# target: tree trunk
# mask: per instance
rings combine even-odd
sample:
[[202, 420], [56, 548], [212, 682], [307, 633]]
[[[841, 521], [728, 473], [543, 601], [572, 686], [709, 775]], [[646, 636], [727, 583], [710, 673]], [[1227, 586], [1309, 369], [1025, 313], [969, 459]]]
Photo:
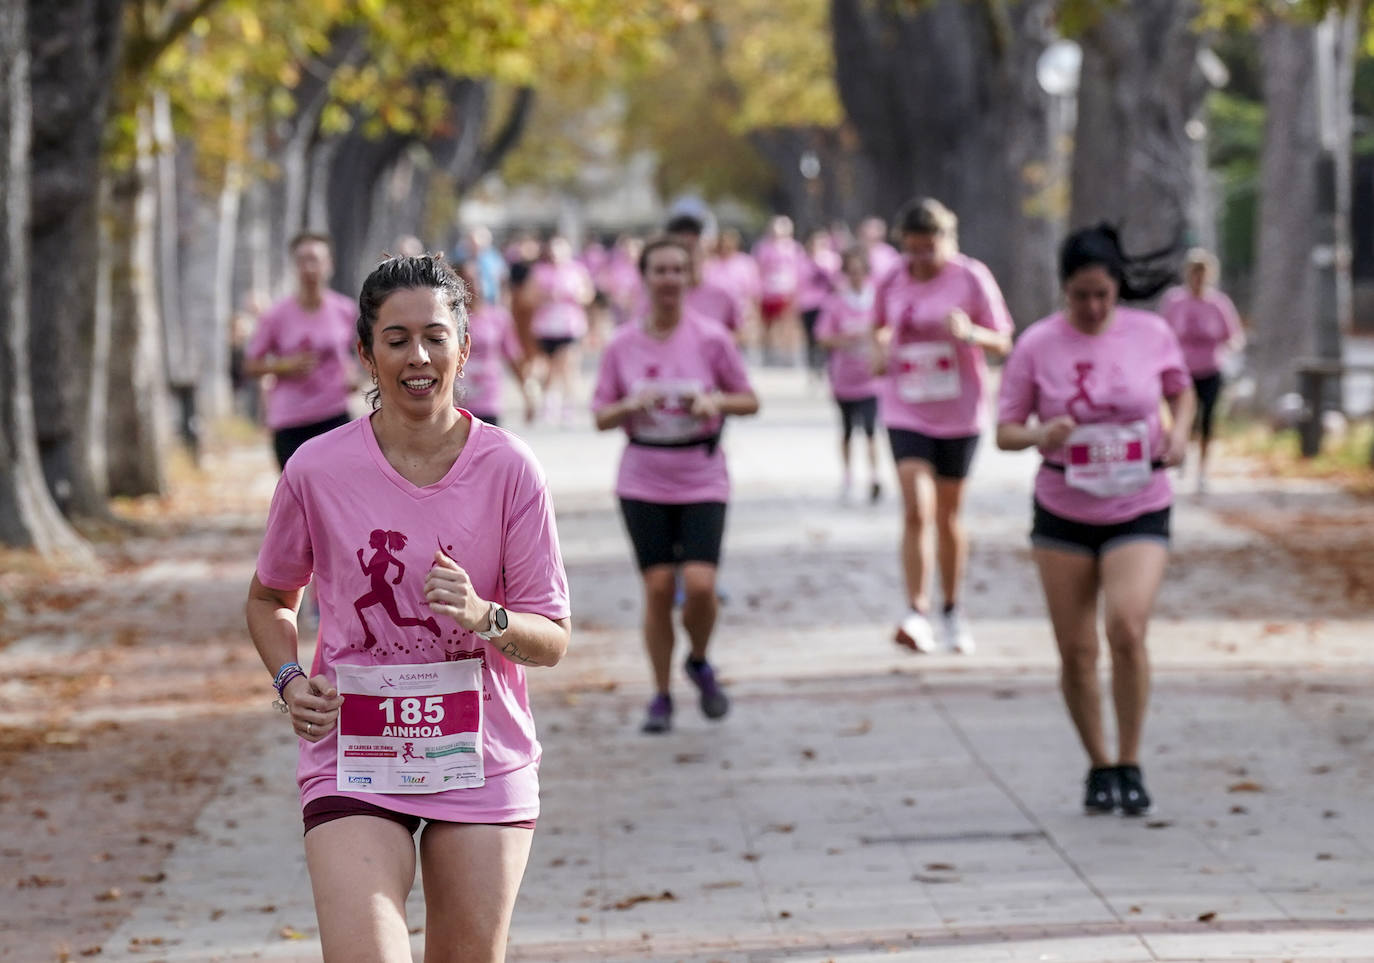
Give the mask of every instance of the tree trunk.
[[875, 205], [889, 217], [907, 198], [918, 194], [938, 197], [960, 215], [960, 244], [969, 254], [986, 262], [1002, 285], [1014, 316], [1022, 325], [1045, 313], [1054, 302], [1052, 218], [1034, 204], [1049, 154], [1048, 99], [1035, 80], [1035, 64], [1049, 37], [1047, 24], [1051, 6], [1048, 0], [944, 0], [919, 6], [893, 0], [831, 0], [837, 84], [850, 121], [873, 173]]
[[99, 327], [108, 314], [98, 305], [99, 192], [102, 142], [120, 45], [123, 0], [30, 0], [28, 34], [34, 98], [44, 107], [35, 114], [32, 148], [30, 302], [33, 315], [44, 319], [44, 338], [31, 340], [28, 350], [33, 372], [63, 372], [61, 377], [41, 377], [33, 385], [39, 449], [48, 483], [60, 506], [70, 514], [92, 517], [106, 515], [104, 457], [103, 395], [96, 392], [104, 376], [101, 348], [108, 344], [108, 331]]
[[112, 352], [107, 396], [109, 463], [109, 491], [113, 495], [163, 494], [166, 490], [165, 459], [169, 438], [162, 332], [155, 287], [155, 236], [156, 198], [152, 188], [153, 166], [149, 151], [151, 140], [147, 109], [138, 111], [139, 141], [135, 165], [115, 175], [110, 192], [109, 234], [111, 262], [112, 342], [120, 348]]
[[1196, 0], [1129, 0], [1124, 9], [1106, 12], [1082, 36], [1083, 62], [1078, 92], [1077, 119], [1072, 170], [1070, 228], [1075, 229], [1106, 221], [1120, 226], [1128, 254], [1156, 250], [1198, 234], [1197, 226], [1187, 223], [1199, 185], [1194, 183], [1193, 156], [1195, 145], [1185, 129], [1202, 107], [1208, 86], [1196, 62], [1201, 39], [1191, 25], [1198, 12]]
[[1282, 393], [1293, 390], [1293, 362], [1312, 353], [1314, 345], [1315, 271], [1311, 256], [1315, 242], [1316, 192], [1314, 173], [1320, 150], [1315, 105], [1315, 59], [1312, 27], [1273, 20], [1261, 32], [1262, 74], [1266, 113], [1260, 175], [1256, 263], [1249, 355], [1255, 374], [1255, 410], [1265, 412]]
[[[63, 519], [44, 482], [36, 438], [29, 353], [29, 164], [31, 107], [25, 0], [0, 0], [0, 543], [15, 547], [34, 548], [42, 554], [89, 554], [84, 543]], [[51, 368], [38, 369], [42, 379]]]

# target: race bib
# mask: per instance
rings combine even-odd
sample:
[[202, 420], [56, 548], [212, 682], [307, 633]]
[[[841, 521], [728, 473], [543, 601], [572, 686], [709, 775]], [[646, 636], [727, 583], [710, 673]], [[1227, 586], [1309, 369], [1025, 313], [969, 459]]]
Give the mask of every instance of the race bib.
[[705, 431], [704, 421], [691, 413], [692, 399], [704, 389], [701, 382], [694, 379], [644, 379], [632, 384], [631, 395], [654, 390], [660, 398], [651, 409], [636, 416], [632, 433], [634, 437], [645, 441], [670, 443], [690, 440], [700, 437]]
[[959, 397], [963, 390], [956, 348], [952, 343], [945, 341], [921, 341], [902, 344], [896, 348], [898, 394], [902, 401], [917, 403], [949, 400]]
[[1103, 498], [1133, 494], [1147, 486], [1153, 475], [1149, 446], [1149, 428], [1144, 421], [1127, 424], [1095, 424], [1081, 425], [1074, 429], [1064, 446], [1066, 482], [1072, 487]]
[[344, 699], [338, 722], [337, 789], [348, 792], [425, 794], [484, 785], [482, 738], [482, 679], [480, 659], [464, 659], [453, 662], [387, 666], [337, 666], [337, 686]]

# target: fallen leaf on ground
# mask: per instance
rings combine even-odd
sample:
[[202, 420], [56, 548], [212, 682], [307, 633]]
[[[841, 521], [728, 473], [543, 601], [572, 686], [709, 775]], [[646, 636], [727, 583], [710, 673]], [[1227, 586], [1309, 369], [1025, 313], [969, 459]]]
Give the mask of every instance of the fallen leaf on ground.
[[665, 890], [656, 895], [641, 894], [629, 897], [607, 907], [604, 909], [626, 910], [643, 903], [676, 901], [677, 897], [670, 890]]
[[112, 887], [98, 894], [94, 897], [96, 901], [106, 902], [119, 900], [121, 897], [121, 891], [116, 887]]
[[1249, 812], [1247, 807], [1240, 805], [1233, 805], [1230, 809], [1230, 814], [1246, 814]]
[[710, 882], [702, 885], [704, 889], [713, 890], [738, 888], [744, 885], [741, 881], [733, 880], [725, 880], [727, 881]]
[[1265, 791], [1263, 786], [1256, 782], [1248, 780], [1238, 782], [1234, 783], [1228, 787], [1228, 792], [1233, 793], [1256, 793]]
[[1315, 858], [1319, 861], [1328, 861], [1336, 859], [1333, 853], [1318, 853]]
[[304, 940], [305, 934], [291, 926], [287, 925], [282, 927], [278, 932], [279, 937], [286, 940]]
[[837, 734], [842, 737], [852, 737], [861, 736], [871, 731], [873, 727], [873, 722], [869, 719], [865, 718], [852, 728], [839, 730]]
[[942, 862], [933, 862], [925, 864], [925, 870], [933, 872], [948, 871], [952, 871], [956, 868], [953, 864]]
[[765, 833], [772, 832], [782, 834], [789, 834], [793, 832], [795, 828], [794, 824], [780, 824], [771, 824], [763, 830]]
[[1197, 921], [1202, 922], [1210, 922], [1216, 919], [1217, 915], [1216, 911], [1209, 911], [1198, 915]]
[[1171, 820], [1158, 819], [1145, 822], [1146, 829], [1162, 829], [1171, 827], [1173, 824]]

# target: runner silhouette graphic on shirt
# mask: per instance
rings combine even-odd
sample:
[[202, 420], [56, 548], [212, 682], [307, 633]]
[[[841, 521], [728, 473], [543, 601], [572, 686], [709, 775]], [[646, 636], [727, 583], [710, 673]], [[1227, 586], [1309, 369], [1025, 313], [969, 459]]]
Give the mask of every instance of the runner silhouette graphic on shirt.
[[[371, 590], [355, 601], [355, 610], [365, 633], [364, 650], [372, 648], [378, 642], [363, 615], [364, 610], [380, 604], [395, 626], [399, 627], [424, 626], [436, 637], [440, 635], [438, 623], [433, 616], [422, 619], [402, 616], [398, 609], [392, 585], [399, 585], [405, 574], [405, 565], [390, 552], [403, 550], [408, 539], [403, 533], [378, 529], [371, 532], [370, 545], [375, 551], [370, 561], [364, 562], [364, 549], [357, 550], [357, 558], [363, 573], [370, 578]], [[399, 571], [390, 586], [386, 578], [389, 567], [394, 564]]]
[[407, 742], [403, 744], [402, 755], [402, 761], [404, 762], [413, 761], [420, 758], [414, 754], [414, 744], [411, 742]]
[[1076, 375], [1074, 382], [1078, 392], [1070, 397], [1066, 404], [1066, 409], [1072, 418], [1081, 425], [1109, 419], [1117, 412], [1115, 406], [1111, 404], [1104, 406], [1095, 403], [1088, 389], [1087, 384], [1093, 373], [1095, 366], [1093, 362], [1075, 362]]

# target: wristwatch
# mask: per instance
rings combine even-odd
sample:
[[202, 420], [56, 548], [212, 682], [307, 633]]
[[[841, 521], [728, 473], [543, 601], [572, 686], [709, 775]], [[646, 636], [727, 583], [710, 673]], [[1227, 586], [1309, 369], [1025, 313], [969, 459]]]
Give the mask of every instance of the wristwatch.
[[488, 641], [497, 638], [505, 632], [509, 624], [509, 615], [506, 609], [497, 603], [491, 602], [488, 616], [488, 628], [484, 630], [475, 630], [475, 634], [480, 638]]

